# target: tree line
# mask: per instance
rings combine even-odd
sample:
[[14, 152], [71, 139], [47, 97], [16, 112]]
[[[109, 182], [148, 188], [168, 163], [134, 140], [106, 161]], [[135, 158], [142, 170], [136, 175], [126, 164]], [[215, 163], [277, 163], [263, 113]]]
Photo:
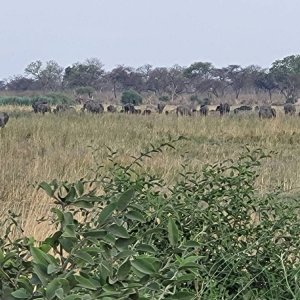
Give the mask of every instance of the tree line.
[[117, 94], [129, 90], [133, 90], [139, 93], [152, 92], [161, 100], [173, 100], [181, 94], [190, 94], [196, 98], [198, 94], [205, 94], [209, 97], [221, 98], [228, 94], [232, 94], [237, 100], [242, 93], [266, 93], [271, 101], [273, 93], [280, 93], [287, 102], [296, 102], [300, 89], [300, 55], [291, 55], [281, 59], [274, 61], [269, 69], [254, 65], [243, 67], [239, 65], [230, 65], [226, 67], [217, 68], [211, 62], [196, 62], [187, 67], [176, 65], [169, 67], [154, 67], [150, 65], [146, 65], [136, 68], [120, 65], [109, 71], [105, 70], [100, 60], [96, 58], [88, 59], [83, 62], [77, 62], [65, 68], [61, 66], [56, 62], [51, 60], [44, 63], [40, 60], [32, 62], [26, 67], [23, 75], [15, 75], [8, 79], [0, 81], [0, 90], [15, 91], [52, 91], [77, 90], [90, 95], [94, 90], [103, 92], [111, 91], [116, 99]]

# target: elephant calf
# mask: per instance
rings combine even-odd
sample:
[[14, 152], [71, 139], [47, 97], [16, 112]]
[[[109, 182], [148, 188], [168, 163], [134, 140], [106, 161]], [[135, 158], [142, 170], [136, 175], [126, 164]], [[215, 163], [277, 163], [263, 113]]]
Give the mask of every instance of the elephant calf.
[[8, 114], [4, 112], [0, 112], [0, 128], [4, 128], [7, 123], [9, 119], [9, 115]]

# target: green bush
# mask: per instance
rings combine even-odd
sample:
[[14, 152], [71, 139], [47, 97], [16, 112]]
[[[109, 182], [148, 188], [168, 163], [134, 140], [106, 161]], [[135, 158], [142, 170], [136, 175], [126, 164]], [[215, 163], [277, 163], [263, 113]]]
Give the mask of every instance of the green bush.
[[94, 88], [89, 86], [84, 86], [86, 87], [78, 87], [75, 91], [77, 95], [88, 95], [90, 98], [92, 95], [95, 91], [95, 89]]
[[297, 210], [290, 201], [282, 201], [277, 193], [260, 196], [255, 189], [255, 182], [261, 161], [267, 157], [261, 150], [246, 151], [234, 162], [225, 162], [207, 166], [200, 172], [191, 171], [186, 162], [176, 185], [170, 187], [160, 178], [140, 171], [142, 161], [181, 140], [181, 137], [144, 151], [127, 165], [116, 164], [117, 152], [109, 151], [108, 158], [110, 169], [108, 174], [95, 172], [92, 179], [81, 179], [74, 183], [53, 181], [39, 184], [56, 206], [52, 210], [56, 231], [40, 243], [31, 238], [11, 239], [10, 234], [18, 224], [18, 216], [10, 214], [11, 226], [7, 227], [6, 234], [0, 241], [0, 269], [1, 299], [63, 299], [67, 300], [96, 299], [300, 299], [298, 280], [299, 266], [299, 233], [300, 229]]
[[0, 97], [0, 105], [10, 105], [27, 106], [32, 105], [33, 101], [31, 97]]
[[194, 94], [195, 95], [191, 95], [190, 100], [193, 102], [195, 102], [201, 105], [211, 105], [211, 100], [209, 98], [205, 98], [201, 99], [198, 95]]
[[31, 106], [36, 100], [40, 100], [47, 101], [50, 105], [65, 104], [69, 104], [73, 103], [73, 100], [69, 97], [63, 94], [59, 93], [51, 93], [44, 95], [40, 95], [29, 97], [22, 96], [18, 97], [0, 97], [0, 105], [8, 105], [27, 106]]
[[122, 93], [121, 101], [123, 105], [124, 104], [130, 103], [134, 105], [138, 105], [142, 104], [142, 100], [143, 100], [142, 96], [135, 91], [133, 90], [127, 90]]
[[170, 97], [166, 95], [161, 96], [159, 97], [159, 101], [166, 102], [170, 101]]
[[190, 96], [190, 101], [195, 102], [197, 102], [197, 104], [200, 100], [199, 96], [195, 94]]

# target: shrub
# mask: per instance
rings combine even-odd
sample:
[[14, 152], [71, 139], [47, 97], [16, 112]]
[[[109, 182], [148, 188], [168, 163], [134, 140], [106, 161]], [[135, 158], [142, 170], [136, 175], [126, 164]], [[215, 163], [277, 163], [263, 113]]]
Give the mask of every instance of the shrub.
[[19, 96], [21, 97], [0, 97], [0, 105], [8, 105], [27, 106], [31, 106], [36, 100], [40, 100], [47, 101], [50, 105], [65, 104], [69, 104], [73, 103], [73, 100], [69, 97], [64, 94], [58, 93], [48, 93], [50, 94], [43, 95], [39, 95], [31, 97]]
[[192, 95], [190, 98], [191, 101], [194, 102], [195, 102], [201, 105], [209, 105], [211, 104], [211, 100], [208, 98], [200, 99], [198, 95], [194, 94], [196, 95]]
[[211, 105], [211, 100], [208, 98], [204, 98], [204, 99], [200, 101], [200, 105]]
[[123, 105], [124, 104], [130, 103], [134, 105], [138, 105], [142, 104], [142, 96], [135, 91], [133, 90], [127, 90], [122, 93], [121, 101]]
[[27, 106], [32, 105], [33, 101], [31, 97], [0, 97], [0, 105], [10, 105]]
[[199, 96], [195, 94], [190, 96], [190, 100], [193, 102], [199, 102], [200, 100]]
[[48, 98], [48, 102], [53, 105], [62, 104], [72, 104], [74, 102], [72, 98], [71, 98], [65, 94], [59, 93], [49, 93], [44, 96], [47, 98]]
[[290, 97], [286, 100], [286, 104], [287, 103], [295, 104], [297, 101], [298, 100], [294, 97]]
[[95, 89], [93, 87], [89, 86], [86, 86], [82, 87], [78, 87], [75, 91], [77, 95], [88, 95], [89, 97], [93, 97], [92, 96], [95, 91]]
[[116, 164], [117, 152], [111, 150], [107, 156], [112, 165], [108, 174], [95, 173], [92, 179], [81, 179], [74, 183], [53, 181], [48, 183], [42, 182], [38, 187], [44, 190], [56, 205], [52, 210], [56, 232], [39, 243], [32, 238], [10, 240], [9, 235], [18, 224], [16, 215], [10, 214], [11, 225], [6, 231], [6, 235], [0, 241], [1, 299], [178, 299], [299, 299], [300, 291], [298, 286], [299, 258], [299, 224], [297, 210], [286, 201], [281, 201], [278, 193], [259, 196], [255, 189], [255, 182], [262, 159], [268, 157], [260, 150], [246, 151], [234, 163], [229, 161], [207, 166], [200, 172], [192, 172], [186, 162], [176, 185], [168, 186], [161, 178], [137, 171], [144, 159], [148, 158], [181, 140], [181, 137], [144, 151], [127, 165]]
[[161, 96], [159, 97], [159, 101], [166, 102], [170, 101], [170, 97], [166, 95]]

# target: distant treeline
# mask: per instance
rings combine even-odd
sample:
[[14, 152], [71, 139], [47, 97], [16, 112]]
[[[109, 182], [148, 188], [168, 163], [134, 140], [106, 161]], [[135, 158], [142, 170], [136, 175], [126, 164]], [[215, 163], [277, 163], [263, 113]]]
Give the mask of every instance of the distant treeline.
[[273, 62], [270, 68], [263, 68], [253, 65], [245, 67], [238, 65], [231, 65], [217, 69], [211, 62], [196, 62], [187, 67], [176, 65], [170, 68], [147, 65], [136, 68], [121, 65], [107, 72], [99, 59], [94, 58], [79, 62], [65, 68], [52, 60], [45, 63], [38, 61], [30, 63], [25, 69], [23, 75], [16, 75], [4, 80], [0, 80], [0, 90], [21, 92], [30, 91], [57, 92], [73, 90], [78, 94], [92, 95], [94, 91], [111, 92], [114, 99], [119, 94], [130, 89], [140, 93], [153, 92], [160, 101], [173, 100], [183, 94], [191, 94], [190, 99], [197, 101], [197, 95], [205, 95], [209, 98], [221, 98], [229, 94], [237, 100], [242, 93], [265, 93], [270, 100], [275, 93], [280, 95], [288, 102], [296, 102], [300, 89], [300, 55], [292, 55]]

